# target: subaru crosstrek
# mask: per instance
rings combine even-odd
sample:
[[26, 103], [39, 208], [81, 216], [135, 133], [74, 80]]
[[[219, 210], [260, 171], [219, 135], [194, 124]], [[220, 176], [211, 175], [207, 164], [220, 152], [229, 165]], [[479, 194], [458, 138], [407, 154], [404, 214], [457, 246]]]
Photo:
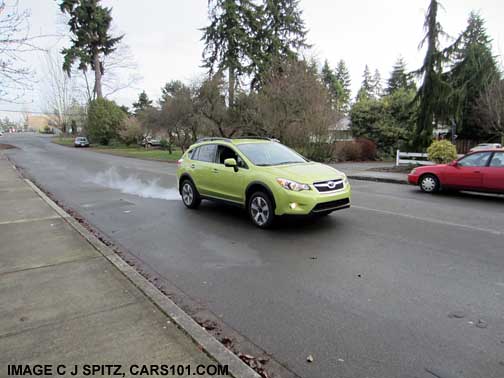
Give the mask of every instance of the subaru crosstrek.
[[186, 207], [193, 209], [198, 207], [202, 199], [228, 202], [246, 208], [253, 223], [260, 228], [266, 228], [272, 225], [275, 216], [288, 215], [308, 215], [313, 214], [326, 215], [334, 211], [350, 207], [351, 188], [345, 174], [329, 166], [308, 160], [289, 148], [274, 140], [263, 138], [228, 139], [224, 138], [203, 138], [188, 149], [178, 162], [177, 176], [179, 192]]

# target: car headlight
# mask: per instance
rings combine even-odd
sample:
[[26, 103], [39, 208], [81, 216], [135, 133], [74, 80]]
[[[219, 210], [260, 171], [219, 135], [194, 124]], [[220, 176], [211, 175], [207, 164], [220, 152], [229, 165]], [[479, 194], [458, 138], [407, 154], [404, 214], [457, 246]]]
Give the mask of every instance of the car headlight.
[[415, 174], [416, 173], [416, 169], [413, 169], [411, 172], [411, 174]]
[[282, 186], [285, 189], [293, 191], [297, 191], [310, 190], [310, 186], [306, 184], [299, 183], [291, 180], [281, 178], [277, 178], [277, 180], [278, 184]]
[[343, 181], [345, 186], [349, 185], [349, 181], [346, 175], [343, 176]]

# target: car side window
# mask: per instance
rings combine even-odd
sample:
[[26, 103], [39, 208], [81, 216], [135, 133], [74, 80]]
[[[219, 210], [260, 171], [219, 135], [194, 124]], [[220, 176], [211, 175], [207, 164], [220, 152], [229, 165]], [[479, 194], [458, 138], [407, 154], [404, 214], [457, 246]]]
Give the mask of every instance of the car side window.
[[504, 152], [495, 152], [490, 164], [490, 167], [493, 167], [504, 168]]
[[190, 151], [189, 151], [188, 155], [189, 159], [193, 160], [197, 160], [199, 149], [200, 148], [196, 148], [194, 149]]
[[219, 144], [217, 151], [216, 162], [223, 165], [225, 160], [231, 158], [235, 159], [237, 162], [238, 167], [245, 168], [246, 168], [246, 165], [240, 156], [231, 148], [226, 146], [220, 145]]
[[459, 160], [458, 165], [464, 167], [483, 167], [487, 165], [491, 152], [483, 152], [479, 153], [475, 153], [463, 158], [463, 159]]
[[209, 144], [198, 147], [198, 151], [197, 158], [192, 159], [195, 160], [206, 162], [215, 162], [215, 158], [217, 147], [215, 144]]

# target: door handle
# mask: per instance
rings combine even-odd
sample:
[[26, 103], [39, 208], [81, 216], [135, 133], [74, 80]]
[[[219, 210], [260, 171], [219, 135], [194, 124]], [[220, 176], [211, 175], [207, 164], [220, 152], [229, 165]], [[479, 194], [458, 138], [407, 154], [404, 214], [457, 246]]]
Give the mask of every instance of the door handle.
[[472, 173], [481, 173], [481, 171], [475, 171]]
[[214, 168], [213, 170], [212, 168], [212, 173], [219, 173], [219, 170]]
[[195, 164], [191, 164], [191, 168], [194, 169], [195, 168]]

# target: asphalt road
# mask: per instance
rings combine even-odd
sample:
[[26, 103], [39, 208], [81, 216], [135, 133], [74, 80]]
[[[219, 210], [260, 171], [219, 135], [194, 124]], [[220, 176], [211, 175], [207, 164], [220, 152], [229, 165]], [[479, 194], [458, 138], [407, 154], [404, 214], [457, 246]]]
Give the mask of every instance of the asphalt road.
[[[185, 209], [174, 189], [176, 182], [174, 165], [119, 157], [54, 145], [47, 138], [25, 135], [3, 136], [1, 142], [12, 143], [20, 148], [7, 151], [10, 158], [60, 201], [76, 210], [109, 237], [128, 250], [153, 271], [170, 282], [201, 307], [210, 311], [245, 338], [261, 348], [292, 372], [302, 377], [405, 378], [504, 377], [504, 197], [465, 194], [432, 196], [423, 194], [416, 188], [402, 185], [353, 181], [353, 207], [319, 220], [286, 220], [271, 232], [253, 228], [243, 212], [205, 202], [197, 212]], [[313, 355], [314, 363], [305, 362], [308, 355]], [[163, 198], [144, 198], [138, 194]]]

